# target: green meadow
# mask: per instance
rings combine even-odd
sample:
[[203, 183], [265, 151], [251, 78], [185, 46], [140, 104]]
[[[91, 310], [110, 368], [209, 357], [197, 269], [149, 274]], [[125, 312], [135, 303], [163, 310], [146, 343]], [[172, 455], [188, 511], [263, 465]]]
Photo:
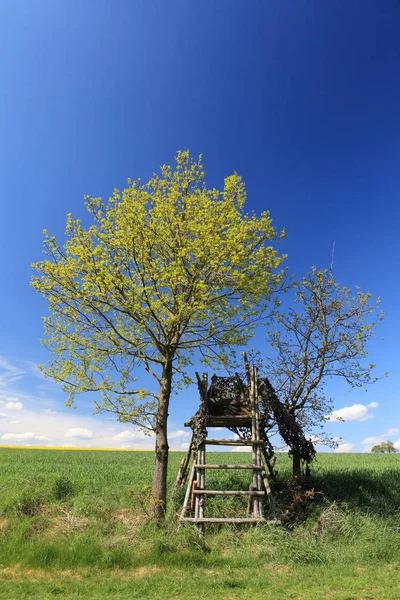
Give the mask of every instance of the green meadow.
[[[208, 526], [203, 540], [192, 526], [177, 527], [176, 518], [185, 490], [172, 488], [183, 453], [171, 453], [169, 468], [171, 495], [166, 528], [160, 531], [147, 518], [152, 473], [153, 453], [131, 452], [0, 448], [0, 598], [7, 600], [30, 598], [142, 599], [225, 600], [276, 599], [280, 598], [346, 600], [399, 599], [400, 593], [400, 456], [360, 454], [319, 454], [314, 464], [310, 498], [299, 506], [291, 518], [285, 518], [290, 501], [287, 490], [290, 464], [286, 455], [279, 455], [277, 463], [278, 477], [274, 485], [278, 510], [284, 521], [282, 526]], [[207, 474], [209, 487], [247, 489], [249, 474], [239, 472]], [[241, 515], [245, 508], [240, 499], [209, 499], [206, 512], [210, 515]], [[248, 455], [237, 453], [215, 453], [214, 462], [246, 462]]]

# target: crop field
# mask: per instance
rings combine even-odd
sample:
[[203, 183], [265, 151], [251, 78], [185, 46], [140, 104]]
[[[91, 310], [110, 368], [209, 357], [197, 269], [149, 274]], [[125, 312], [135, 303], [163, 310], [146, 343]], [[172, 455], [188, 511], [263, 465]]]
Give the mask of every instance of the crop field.
[[[345, 600], [400, 599], [400, 456], [356, 454], [319, 454], [313, 468], [312, 494], [306, 505], [281, 527], [209, 526], [203, 541], [192, 526], [176, 527], [176, 516], [185, 490], [175, 491], [169, 505], [165, 530], [158, 530], [148, 519], [148, 498], [152, 475], [153, 453], [133, 452], [0, 448], [0, 598], [5, 600], [39, 598], [140, 599], [225, 600], [276, 599], [280, 598]], [[274, 485], [279, 511], [284, 516], [289, 502], [286, 481], [291, 471], [287, 456], [279, 455], [277, 463], [278, 477]], [[208, 476], [207, 485], [217, 488], [247, 489], [249, 473], [219, 472]], [[209, 500], [207, 515], [240, 514], [245, 508], [238, 499]], [[170, 453], [169, 484], [172, 488], [183, 453]], [[240, 453], [219, 453], [216, 462], [248, 462], [248, 456]]]

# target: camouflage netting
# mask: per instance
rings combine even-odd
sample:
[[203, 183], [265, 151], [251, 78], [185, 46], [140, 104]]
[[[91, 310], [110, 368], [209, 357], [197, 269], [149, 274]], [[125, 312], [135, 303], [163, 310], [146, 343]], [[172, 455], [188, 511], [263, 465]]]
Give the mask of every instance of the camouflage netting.
[[[234, 377], [220, 377], [213, 375], [211, 379], [211, 386], [207, 389], [206, 380], [197, 376], [201, 402], [201, 408], [190, 420], [194, 435], [194, 444], [196, 448], [205, 438], [205, 430], [209, 417], [222, 416], [249, 416], [251, 412], [248, 386], [244, 384], [237, 373]], [[288, 409], [278, 398], [268, 378], [258, 378], [258, 386], [260, 421], [264, 443], [264, 451], [269, 458], [273, 457], [274, 451], [268, 434], [275, 423], [283, 440], [288, 447], [290, 455], [297, 454], [309, 465], [315, 455], [315, 449], [311, 441], [306, 438], [302, 429]], [[233, 427], [226, 427], [235, 433], [242, 439], [248, 439], [252, 436], [250, 428], [245, 426]]]
[[207, 405], [210, 416], [237, 416], [250, 414], [250, 406], [247, 387], [243, 383], [239, 376], [231, 377], [221, 377], [213, 375], [211, 379], [211, 385], [207, 392]]
[[313, 443], [305, 437], [304, 433], [300, 425], [296, 421], [293, 415], [279, 399], [273, 387], [268, 378], [259, 380], [260, 412], [262, 416], [267, 415], [272, 415], [282, 438], [291, 451], [288, 452], [292, 455], [295, 453], [299, 454], [300, 458], [308, 464], [312, 461], [316, 453]]

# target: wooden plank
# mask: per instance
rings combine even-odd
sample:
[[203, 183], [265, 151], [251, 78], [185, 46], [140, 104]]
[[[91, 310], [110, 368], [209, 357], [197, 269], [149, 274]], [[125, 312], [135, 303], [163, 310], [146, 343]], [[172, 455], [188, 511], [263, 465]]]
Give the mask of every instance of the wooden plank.
[[195, 463], [193, 462], [192, 468], [191, 470], [186, 492], [182, 510], [181, 512], [180, 519], [184, 518], [189, 507], [191, 496], [192, 487], [194, 479], [195, 471]]
[[266, 473], [265, 470], [262, 470], [261, 475], [269, 502], [270, 508], [270, 512], [272, 517], [275, 518], [275, 503], [271, 488], [270, 487], [269, 481]]
[[264, 462], [269, 473], [270, 478], [273, 480], [275, 479], [277, 474], [274, 468], [274, 467], [276, 460], [276, 456], [273, 456], [271, 462], [269, 459], [265, 451], [265, 449], [262, 449], [262, 454]]
[[[246, 367], [248, 371], [249, 383], [249, 392], [251, 405], [252, 419], [251, 431], [252, 443], [252, 461], [254, 466], [259, 466], [258, 453], [259, 446], [257, 445], [257, 441], [259, 441], [259, 426], [257, 416], [257, 384], [254, 366], [247, 365]], [[254, 496], [253, 503], [253, 518], [262, 518], [262, 512], [258, 498]], [[255, 470], [253, 473], [253, 490], [261, 490], [260, 481], [260, 471]]]
[[193, 466], [198, 469], [235, 469], [258, 470], [263, 470], [263, 466], [256, 466], [249, 464], [250, 465], [236, 464], [201, 464], [197, 463]]
[[[263, 497], [258, 498], [258, 508], [260, 516], [263, 516], [264, 512], [265, 500], [265, 495], [263, 495]], [[258, 490], [262, 490], [264, 488], [263, 484], [262, 475], [263, 471], [257, 471], [254, 473], [256, 473], [258, 484]], [[261, 453], [261, 449], [258, 445], [257, 450], [257, 463], [259, 466], [263, 466], [262, 462]]]
[[262, 440], [242, 440], [222, 439], [206, 439], [205, 444], [211, 445], [215, 445], [238, 446], [245, 446], [260, 445], [264, 444]]
[[[192, 494], [192, 504], [194, 500], [194, 512], [195, 518], [199, 518], [204, 515], [200, 515], [200, 497], [194, 495], [194, 487]], [[197, 464], [201, 465], [204, 464], [203, 456], [202, 451], [204, 444], [200, 444], [197, 454]], [[200, 472], [196, 467], [196, 475], [195, 477], [197, 485], [196, 487], [201, 487], [200, 482]]]
[[279, 525], [281, 521], [274, 519], [276, 520], [267, 520], [263, 518], [212, 518], [212, 517], [200, 519], [185, 517], [180, 520], [185, 522], [200, 523], [260, 523], [270, 525]]
[[[198, 516], [200, 520], [204, 517], [204, 512], [205, 498], [203, 493], [199, 497], [199, 511]], [[203, 490], [205, 486], [205, 472], [202, 468], [198, 470], [199, 482], [199, 486], [200, 490]], [[205, 445], [202, 443], [200, 452], [201, 456], [200, 463], [205, 464]], [[204, 524], [199, 523], [199, 533], [204, 535]]]
[[195, 494], [216, 495], [239, 496], [264, 496], [266, 492], [262, 491], [255, 490], [255, 491], [251, 490], [245, 491], [247, 490], [200, 490], [196, 489], [193, 493]]
[[[237, 416], [229, 415], [225, 415], [223, 416], [208, 416], [206, 426], [209, 427], [221, 427], [244, 426], [251, 426], [251, 416], [245, 416], [241, 415]], [[184, 425], [186, 427], [190, 427], [193, 425], [189, 422], [185, 422]]]
[[182, 486], [185, 484], [187, 477], [188, 469], [190, 462], [191, 457], [193, 448], [193, 436], [192, 436], [189, 447], [187, 455], [182, 460], [180, 464], [180, 468], [177, 475], [176, 484], [178, 486]]
[[[252, 495], [249, 495], [246, 510], [246, 514], [248, 515], [252, 514], [253, 508], [253, 499]], [[255, 488], [253, 483], [252, 482], [249, 486], [249, 491], [257, 491]]]
[[195, 494], [195, 490], [196, 490], [198, 486], [198, 482], [199, 481], [195, 480], [192, 482], [191, 499], [191, 504], [190, 509], [191, 507], [191, 512], [195, 512], [195, 517], [196, 515], [196, 508], [195, 504], [196, 498], [194, 494]]

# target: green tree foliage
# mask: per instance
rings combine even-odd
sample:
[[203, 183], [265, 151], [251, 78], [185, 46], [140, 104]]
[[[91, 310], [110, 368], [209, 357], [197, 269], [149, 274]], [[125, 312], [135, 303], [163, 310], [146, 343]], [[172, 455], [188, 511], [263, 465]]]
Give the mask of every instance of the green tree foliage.
[[[86, 197], [86, 203], [92, 222], [88, 228], [68, 214], [65, 243], [61, 245], [45, 231], [45, 260], [32, 266], [40, 273], [31, 283], [49, 302], [50, 316], [44, 318], [45, 332], [44, 344], [51, 352], [50, 364], [42, 369], [46, 375], [63, 384], [71, 405], [79, 393], [94, 392], [96, 410], [114, 412], [120, 419], [155, 433], [156, 438], [153, 492], [157, 513], [162, 514], [166, 499], [166, 479], [168, 452], [167, 419], [172, 386], [188, 381], [187, 369], [195, 352], [200, 352], [204, 361], [227, 359], [229, 348], [246, 343], [269, 304], [271, 295], [283, 278], [279, 269], [284, 259], [271, 244], [281, 237], [274, 229], [268, 211], [258, 217], [244, 213], [246, 194], [244, 182], [238, 174], [226, 177], [222, 191], [207, 188], [201, 157], [194, 161], [185, 150], [177, 154], [175, 167], [165, 166], [146, 183], [128, 181], [128, 187], [121, 192], [116, 190], [108, 200]], [[156, 382], [155, 389], [139, 385], [140, 368], [144, 368]]]
[[397, 453], [398, 451], [397, 449], [392, 442], [388, 440], [380, 443], [376, 445], [371, 448], [371, 452], [376, 453]]
[[[323, 426], [326, 418], [332, 409], [332, 401], [324, 395], [324, 387], [328, 379], [334, 377], [342, 378], [352, 387], [357, 387], [372, 383], [378, 379], [372, 375], [374, 365], [365, 363], [364, 359], [367, 355], [367, 345], [373, 336], [377, 323], [373, 321], [373, 315], [378, 312], [379, 300], [371, 303], [371, 294], [361, 292], [358, 288], [354, 295], [348, 287], [341, 287], [334, 279], [332, 270], [317, 270], [314, 266], [301, 281], [294, 284], [292, 300], [287, 310], [280, 310], [276, 315], [276, 326], [267, 332], [267, 339], [272, 350], [272, 355], [267, 361], [267, 371], [279, 396], [303, 427], [308, 430]], [[299, 475], [300, 465], [299, 457], [293, 456], [294, 475]], [[382, 317], [382, 313], [378, 313], [378, 322]]]

